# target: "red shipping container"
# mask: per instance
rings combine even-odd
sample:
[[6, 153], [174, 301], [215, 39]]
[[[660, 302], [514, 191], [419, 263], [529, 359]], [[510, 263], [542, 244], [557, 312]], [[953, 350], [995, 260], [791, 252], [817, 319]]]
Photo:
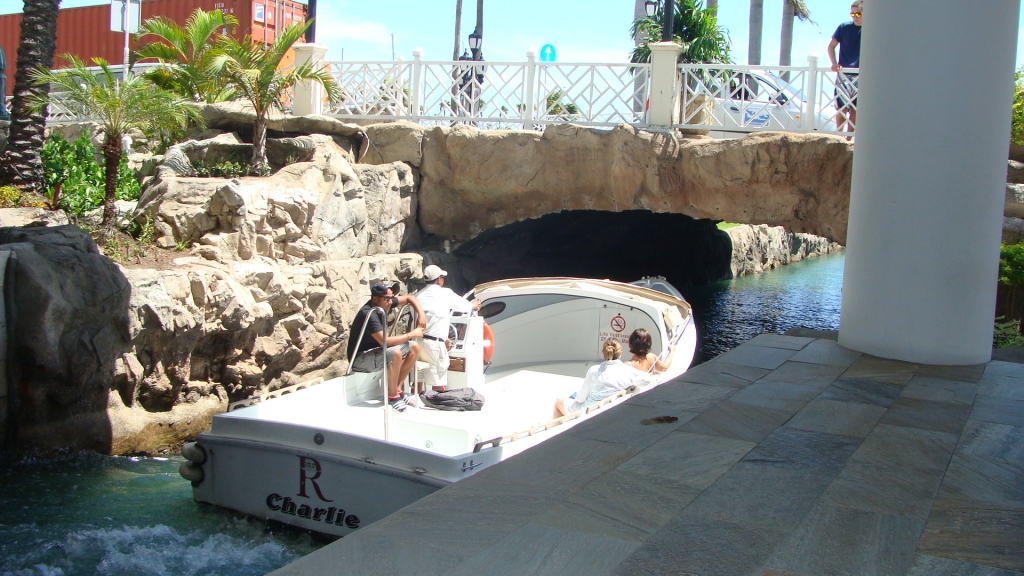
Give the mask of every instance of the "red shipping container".
[[[235, 17], [240, 22], [233, 35], [240, 39], [250, 33], [256, 42], [273, 42], [278, 22], [283, 27], [295, 22], [305, 21], [306, 5], [290, 0], [142, 0], [142, 20], [157, 16], [167, 17], [182, 25], [196, 8], [210, 11], [218, 9]], [[124, 34], [110, 31], [110, 4], [64, 9], [59, 12], [55, 68], [67, 64], [58, 57], [69, 52], [87, 61], [97, 56], [119, 66], [123, 62]], [[7, 95], [12, 94], [17, 47], [19, 42], [21, 14], [0, 15], [0, 44], [7, 57]], [[133, 35], [129, 46], [133, 51], [137, 45]]]

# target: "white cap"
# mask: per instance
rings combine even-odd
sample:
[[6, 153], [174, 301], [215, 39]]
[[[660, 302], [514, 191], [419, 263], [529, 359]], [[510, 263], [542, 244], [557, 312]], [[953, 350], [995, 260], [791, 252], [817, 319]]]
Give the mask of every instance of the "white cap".
[[440, 277], [446, 276], [447, 272], [436, 265], [429, 265], [424, 268], [424, 276], [425, 280], [432, 282]]

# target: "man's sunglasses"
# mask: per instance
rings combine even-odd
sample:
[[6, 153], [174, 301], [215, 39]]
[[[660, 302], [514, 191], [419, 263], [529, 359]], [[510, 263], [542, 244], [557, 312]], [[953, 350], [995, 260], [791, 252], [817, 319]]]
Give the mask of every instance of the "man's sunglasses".
[[859, 12], [851, 12], [851, 16], [854, 17], [861, 17], [863, 13]]

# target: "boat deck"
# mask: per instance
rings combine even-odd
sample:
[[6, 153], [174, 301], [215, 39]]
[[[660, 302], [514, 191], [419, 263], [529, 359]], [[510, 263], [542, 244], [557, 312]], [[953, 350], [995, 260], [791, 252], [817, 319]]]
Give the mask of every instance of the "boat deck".
[[544, 574], [670, 574], [792, 576], [886, 574], [916, 576], [1024, 575], [1024, 364], [999, 361], [977, 366], [926, 366], [876, 358], [842, 348], [834, 340], [765, 334], [529, 451], [454, 484], [281, 569], [274, 575], [335, 574], [499, 575]]

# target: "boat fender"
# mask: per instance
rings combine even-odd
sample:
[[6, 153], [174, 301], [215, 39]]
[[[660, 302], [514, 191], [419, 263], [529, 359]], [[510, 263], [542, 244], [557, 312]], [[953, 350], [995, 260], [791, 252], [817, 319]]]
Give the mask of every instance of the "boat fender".
[[485, 363], [489, 362], [494, 350], [494, 340], [493, 331], [485, 321], [483, 324], [483, 334], [484, 338], [483, 345], [483, 359]]
[[183, 462], [179, 468], [179, 473], [182, 477], [191, 482], [193, 486], [200, 484], [204, 478], [204, 473], [202, 467], [192, 462]]
[[182, 447], [181, 454], [185, 459], [200, 465], [205, 463], [206, 459], [206, 450], [195, 442], [189, 442]]

